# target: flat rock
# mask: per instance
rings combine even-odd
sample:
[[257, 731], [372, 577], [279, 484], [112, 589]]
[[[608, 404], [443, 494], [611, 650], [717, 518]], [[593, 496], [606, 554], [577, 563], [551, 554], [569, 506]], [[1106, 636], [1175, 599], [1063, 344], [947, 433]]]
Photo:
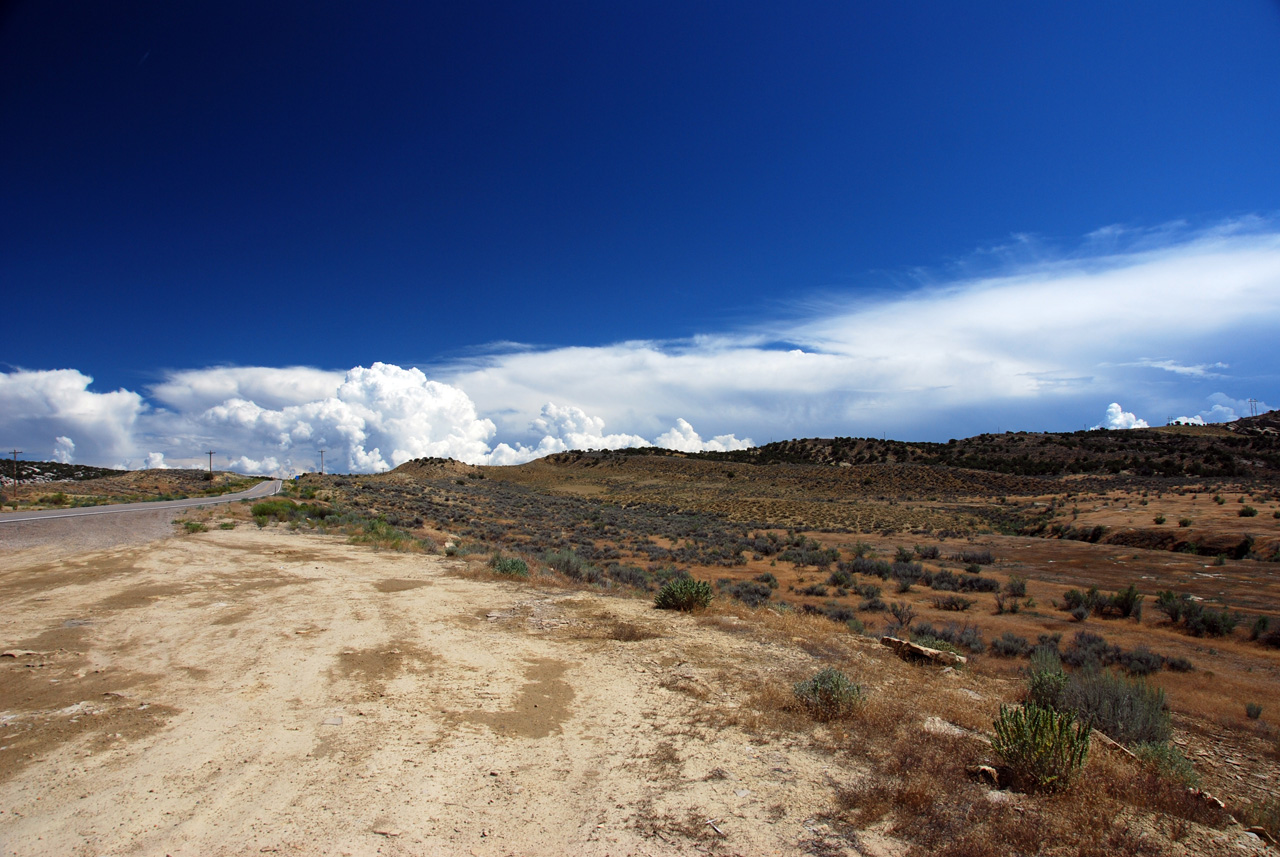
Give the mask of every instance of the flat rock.
[[927, 661], [947, 665], [962, 665], [967, 663], [967, 658], [957, 654], [927, 647], [905, 640], [889, 636], [885, 636], [880, 639], [881, 644], [894, 649], [904, 659], [923, 662]]

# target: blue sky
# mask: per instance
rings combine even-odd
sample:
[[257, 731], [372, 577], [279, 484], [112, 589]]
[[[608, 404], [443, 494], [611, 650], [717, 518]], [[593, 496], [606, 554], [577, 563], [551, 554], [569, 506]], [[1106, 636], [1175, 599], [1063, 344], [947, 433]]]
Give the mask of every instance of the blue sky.
[[312, 467], [322, 444], [342, 469], [380, 469], [421, 453], [506, 463], [562, 447], [655, 443], [689, 449], [804, 436], [882, 434], [929, 441], [999, 429], [1070, 430], [1106, 422], [1109, 403], [1156, 425], [1172, 415], [1222, 419], [1280, 399], [1276, 369], [1280, 321], [1280, 5], [1264, 2], [1163, 3], [470, 3], [464, 4], [14, 3], [0, 11], [0, 261], [8, 321], [0, 341], [0, 436], [36, 456], [110, 465], [198, 461], [201, 449], [226, 447], [224, 465], [284, 472]]

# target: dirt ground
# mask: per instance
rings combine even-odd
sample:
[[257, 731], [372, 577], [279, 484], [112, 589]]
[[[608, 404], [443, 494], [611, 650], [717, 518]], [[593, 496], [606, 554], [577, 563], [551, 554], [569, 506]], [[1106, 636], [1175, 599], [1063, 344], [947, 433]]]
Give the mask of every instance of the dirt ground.
[[[813, 816], [831, 804], [832, 784], [858, 776], [800, 740], [765, 744], [733, 728], [698, 726], [697, 708], [735, 705], [722, 680], [748, 681], [806, 670], [817, 661], [794, 645], [776, 645], [734, 628], [732, 616], [706, 621], [652, 610], [651, 602], [456, 576], [442, 557], [370, 551], [334, 537], [242, 527], [88, 552], [2, 543], [0, 649], [0, 852], [6, 855], [437, 854], [532, 854], [815, 853], [827, 834]], [[862, 854], [901, 854], [901, 844], [868, 830], [860, 836]]]

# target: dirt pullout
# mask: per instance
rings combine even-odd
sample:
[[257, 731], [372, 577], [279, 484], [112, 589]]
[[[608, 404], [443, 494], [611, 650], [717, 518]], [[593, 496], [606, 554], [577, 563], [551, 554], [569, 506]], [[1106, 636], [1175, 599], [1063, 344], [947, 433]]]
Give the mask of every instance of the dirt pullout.
[[649, 603], [450, 576], [441, 557], [377, 553], [324, 537], [241, 528], [39, 564], [12, 555], [0, 577], [8, 605], [0, 625], [0, 657], [0, 848], [4, 853], [84, 855], [361, 854], [550, 854], [807, 853], [822, 828], [810, 819], [831, 803], [830, 757], [796, 739], [761, 746], [736, 729], [706, 726], [710, 709], [735, 706], [735, 687], [812, 668], [809, 655], [680, 616], [656, 615]]

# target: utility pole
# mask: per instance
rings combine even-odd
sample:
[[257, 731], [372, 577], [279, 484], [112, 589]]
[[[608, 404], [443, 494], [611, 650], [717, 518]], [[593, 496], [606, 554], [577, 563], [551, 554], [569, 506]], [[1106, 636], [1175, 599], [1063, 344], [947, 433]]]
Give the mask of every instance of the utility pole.
[[320, 453], [320, 475], [323, 476], [324, 474], [324, 454], [325, 450], [321, 448]]
[[1251, 398], [1247, 400], [1250, 406], [1251, 416], [1256, 417], [1258, 414], [1258, 400], [1255, 398]]
[[206, 453], [209, 457], [209, 475], [211, 481], [213, 477], [212, 464], [212, 455], [215, 454], [215, 451], [208, 451]]
[[21, 450], [14, 449], [12, 450], [13, 460], [13, 471], [14, 475], [13, 482], [13, 486], [15, 498], [15, 509], [17, 508], [16, 499], [17, 499], [18, 483], [18, 465], [16, 456], [24, 451]]

